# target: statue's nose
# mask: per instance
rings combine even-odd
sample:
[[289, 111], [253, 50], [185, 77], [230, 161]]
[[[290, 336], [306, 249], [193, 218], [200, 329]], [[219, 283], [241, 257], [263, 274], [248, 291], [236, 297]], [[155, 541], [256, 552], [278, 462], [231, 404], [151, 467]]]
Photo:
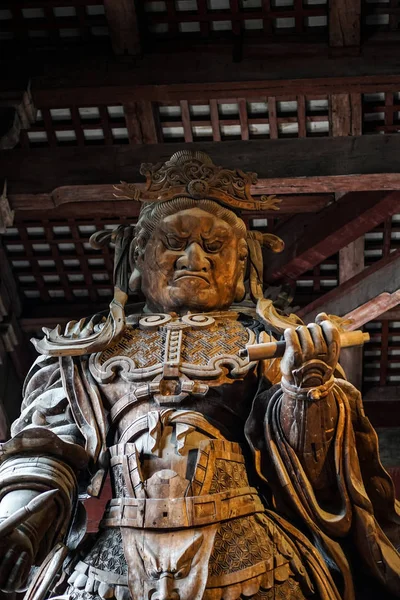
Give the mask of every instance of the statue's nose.
[[174, 578], [168, 575], [162, 575], [159, 580], [157, 589], [151, 596], [151, 600], [180, 600], [180, 596], [178, 591], [175, 587], [175, 582]]
[[176, 262], [176, 270], [187, 270], [200, 272], [202, 271], [207, 272], [209, 268], [209, 262], [207, 259], [206, 255], [201, 247], [197, 242], [194, 242], [185, 249], [184, 253], [180, 256]]

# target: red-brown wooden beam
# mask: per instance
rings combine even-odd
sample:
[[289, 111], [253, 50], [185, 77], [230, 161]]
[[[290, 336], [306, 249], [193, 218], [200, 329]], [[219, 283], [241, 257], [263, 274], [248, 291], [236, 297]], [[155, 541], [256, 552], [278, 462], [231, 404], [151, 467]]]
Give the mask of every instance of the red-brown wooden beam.
[[[94, 214], [104, 216], [108, 214], [119, 215], [126, 215], [134, 218], [139, 215], [140, 203], [127, 200], [118, 200], [114, 195], [118, 193], [112, 185], [105, 185], [68, 186], [57, 188], [48, 194], [9, 194], [9, 201], [14, 211], [16, 211], [17, 217], [28, 218], [27, 211], [31, 213], [36, 212], [39, 218], [43, 211], [56, 211], [51, 213], [52, 218], [56, 215], [61, 218], [70, 214], [89, 215]], [[272, 210], [247, 213], [248, 218], [255, 218], [268, 216], [275, 217], [300, 213], [317, 213], [332, 202], [334, 197], [332, 194], [305, 194], [303, 195], [287, 195], [281, 196], [282, 201], [279, 205], [279, 211]], [[145, 185], [141, 183], [136, 186], [144, 190]]]
[[[400, 135], [373, 136], [236, 141], [186, 143], [184, 149], [206, 151], [217, 165], [258, 172], [259, 184], [253, 187], [254, 194], [275, 193], [314, 193], [370, 189], [400, 189], [400, 169], [398, 159], [400, 152]], [[139, 167], [144, 162], [162, 162], [170, 158], [173, 153], [182, 150], [182, 143], [165, 143], [163, 144], [123, 145], [76, 147], [38, 148], [33, 151], [17, 150], [0, 152], [0, 178], [7, 178], [9, 185], [9, 194], [50, 192], [58, 187], [73, 185], [113, 184], [122, 180], [132, 182], [144, 182]]]
[[319, 264], [324, 260], [378, 225], [384, 217], [400, 212], [400, 192], [370, 192], [366, 193], [350, 192], [312, 218], [307, 220], [302, 216], [294, 217], [277, 229], [276, 233], [286, 242], [286, 248], [282, 253], [271, 258], [265, 269], [265, 281], [281, 280], [294, 281], [301, 275]]

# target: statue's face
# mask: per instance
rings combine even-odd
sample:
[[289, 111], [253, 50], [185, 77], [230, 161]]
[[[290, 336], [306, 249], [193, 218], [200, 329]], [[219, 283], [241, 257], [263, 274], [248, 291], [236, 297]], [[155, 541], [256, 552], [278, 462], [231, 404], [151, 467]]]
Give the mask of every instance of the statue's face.
[[143, 257], [139, 259], [137, 265], [142, 276], [142, 290], [146, 297], [148, 308], [156, 312], [208, 311], [228, 308], [235, 299], [240, 300], [244, 293], [243, 282], [244, 265], [247, 254], [247, 247], [243, 238], [239, 238], [232, 227], [225, 221], [199, 208], [191, 208], [176, 213], [161, 220], [147, 243]]

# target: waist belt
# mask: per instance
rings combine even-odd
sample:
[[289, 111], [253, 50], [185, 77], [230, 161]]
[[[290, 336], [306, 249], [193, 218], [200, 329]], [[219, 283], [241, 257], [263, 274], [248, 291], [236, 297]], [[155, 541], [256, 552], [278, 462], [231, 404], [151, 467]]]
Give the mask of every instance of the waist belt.
[[100, 523], [100, 527], [128, 527], [145, 529], [184, 528], [203, 526], [265, 511], [255, 488], [245, 487], [209, 495], [173, 498], [128, 498], [124, 497], [110, 500], [104, 519]]

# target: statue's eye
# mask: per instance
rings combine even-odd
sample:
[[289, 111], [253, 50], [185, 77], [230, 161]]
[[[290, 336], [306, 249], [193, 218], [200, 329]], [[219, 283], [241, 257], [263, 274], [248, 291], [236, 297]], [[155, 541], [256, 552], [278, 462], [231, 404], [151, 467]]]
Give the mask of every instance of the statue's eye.
[[191, 563], [187, 563], [184, 565], [178, 570], [174, 573], [174, 578], [177, 579], [182, 579], [187, 577], [191, 566]]
[[219, 251], [222, 247], [223, 243], [221, 240], [204, 240], [204, 246], [206, 251], [212, 253], [220, 252]]
[[147, 571], [150, 578], [154, 580], [158, 580], [159, 579], [162, 572], [162, 570], [160, 569], [153, 568]]
[[175, 237], [171, 235], [167, 235], [167, 246], [169, 249], [176, 250], [182, 250], [185, 248], [186, 244], [186, 240], [180, 239]]

